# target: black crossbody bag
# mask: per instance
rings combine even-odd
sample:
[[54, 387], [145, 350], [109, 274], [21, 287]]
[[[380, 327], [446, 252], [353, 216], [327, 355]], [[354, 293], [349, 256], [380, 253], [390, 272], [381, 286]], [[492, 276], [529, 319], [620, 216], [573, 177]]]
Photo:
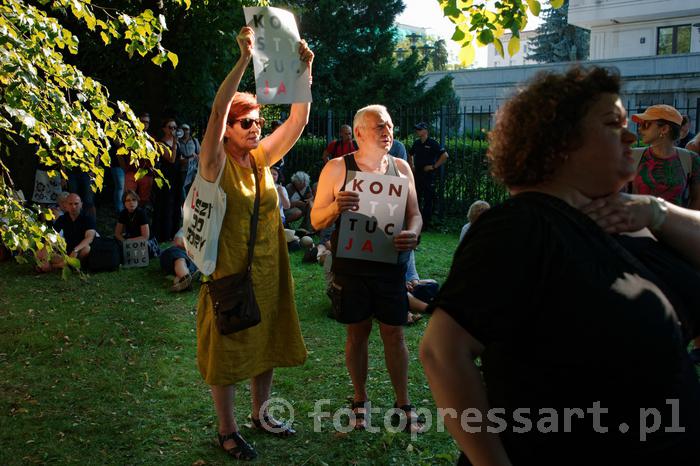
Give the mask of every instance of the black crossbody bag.
[[256, 238], [260, 199], [260, 191], [258, 174], [254, 159], [251, 155], [250, 162], [253, 170], [255, 182], [255, 198], [253, 212], [250, 223], [250, 236], [248, 246], [248, 263], [245, 271], [208, 282], [208, 290], [212, 301], [215, 318], [216, 326], [220, 334], [225, 335], [244, 330], [260, 323], [261, 319], [260, 311], [255, 297], [252, 279], [252, 272], [253, 256]]

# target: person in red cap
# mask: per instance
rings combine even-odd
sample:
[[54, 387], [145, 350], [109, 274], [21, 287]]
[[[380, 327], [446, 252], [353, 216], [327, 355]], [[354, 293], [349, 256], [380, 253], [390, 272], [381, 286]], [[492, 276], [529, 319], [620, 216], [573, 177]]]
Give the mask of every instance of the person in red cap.
[[637, 166], [637, 174], [631, 184], [631, 193], [655, 195], [680, 206], [700, 210], [700, 157], [691, 151], [675, 146], [675, 141], [678, 140], [683, 119], [681, 114], [673, 107], [668, 105], [655, 105], [646, 109], [644, 113], [632, 115], [632, 119], [638, 126], [638, 132], [647, 148], [635, 149], [634, 156]]

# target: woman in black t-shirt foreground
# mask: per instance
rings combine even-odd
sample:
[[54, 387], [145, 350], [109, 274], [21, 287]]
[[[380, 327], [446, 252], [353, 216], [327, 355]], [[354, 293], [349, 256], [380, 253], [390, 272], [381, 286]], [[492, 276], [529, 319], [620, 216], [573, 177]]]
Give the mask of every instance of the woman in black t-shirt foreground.
[[[627, 128], [627, 115], [619, 98], [619, 76], [608, 70], [594, 67], [589, 69], [574, 68], [565, 74], [542, 73], [502, 107], [490, 137], [489, 155], [493, 175], [509, 188], [512, 198], [481, 215], [460, 243], [447, 280], [431, 307], [435, 310], [421, 345], [421, 357], [437, 406], [446, 410], [445, 424], [463, 452], [460, 464], [487, 465], [700, 464], [700, 386], [686, 350], [689, 339], [696, 335], [700, 280], [694, 267], [700, 266], [700, 215], [649, 196], [625, 196], [616, 194], [632, 178], [635, 170], [630, 147], [636, 138]], [[635, 232], [633, 236], [617, 236], [618, 232]]]

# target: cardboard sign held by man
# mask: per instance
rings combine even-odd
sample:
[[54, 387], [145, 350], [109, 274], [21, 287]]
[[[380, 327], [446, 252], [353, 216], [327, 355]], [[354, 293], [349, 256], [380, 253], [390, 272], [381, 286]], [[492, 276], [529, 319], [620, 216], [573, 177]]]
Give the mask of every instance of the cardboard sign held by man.
[[341, 257], [389, 263], [397, 263], [398, 253], [393, 242], [394, 236], [402, 231], [409, 188], [408, 179], [397, 177], [364, 172], [348, 171], [345, 190], [359, 193], [359, 208], [355, 211], [350, 211], [342, 213], [338, 238], [337, 257]]
[[298, 49], [300, 41], [300, 37], [293, 13], [282, 9], [270, 7], [244, 7], [246, 24], [254, 30], [255, 36], [253, 59], [257, 99], [260, 104], [288, 104], [298, 102], [311, 102], [312, 98], [309, 86], [309, 69], [300, 59]]

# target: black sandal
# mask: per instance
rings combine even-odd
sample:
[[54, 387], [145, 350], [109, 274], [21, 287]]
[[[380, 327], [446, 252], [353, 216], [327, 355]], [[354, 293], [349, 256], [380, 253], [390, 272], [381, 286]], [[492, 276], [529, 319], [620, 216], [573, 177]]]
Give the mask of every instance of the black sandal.
[[252, 424], [255, 429], [261, 430], [279, 438], [285, 438], [290, 437], [296, 434], [296, 432], [292, 427], [285, 423], [275, 420], [267, 413], [263, 415], [262, 420], [251, 417]]
[[[369, 411], [368, 406], [366, 406], [370, 403], [366, 400], [362, 401], [353, 401], [351, 404], [351, 409], [353, 413], [353, 416], [350, 420], [354, 430], [365, 430], [367, 426], [365, 420], [366, 422], [366, 416]], [[363, 409], [365, 412], [359, 412], [358, 409]]]
[[[228, 454], [237, 460], [244, 460], [248, 461], [257, 458], [257, 451], [248, 443], [243, 439], [237, 431], [235, 431], [225, 435], [218, 434], [219, 443], [222, 449]], [[228, 449], [224, 448], [224, 443], [229, 440], [233, 440], [236, 444], [235, 447]]]
[[[394, 412], [392, 415], [392, 421], [395, 426], [400, 426], [402, 421], [401, 417], [403, 416], [407, 419], [403, 428], [403, 432], [408, 433], [417, 433], [415, 434], [423, 433], [425, 428], [425, 420], [423, 416], [416, 415], [415, 405], [408, 404], [399, 407], [396, 402], [394, 403]], [[396, 412], [398, 410], [402, 411], [403, 413]]]

